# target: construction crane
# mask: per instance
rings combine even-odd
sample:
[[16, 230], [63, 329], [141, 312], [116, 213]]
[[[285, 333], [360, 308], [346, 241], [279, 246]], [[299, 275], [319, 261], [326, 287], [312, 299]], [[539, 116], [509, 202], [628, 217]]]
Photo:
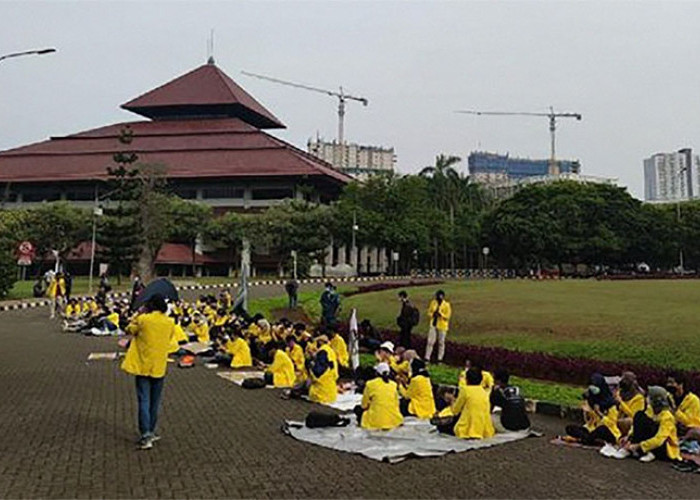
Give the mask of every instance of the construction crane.
[[549, 128], [551, 136], [551, 151], [549, 169], [549, 173], [555, 175], [559, 174], [559, 169], [556, 160], [555, 138], [556, 130], [556, 122], [557, 118], [574, 118], [580, 121], [583, 115], [576, 113], [555, 113], [551, 106], [550, 111], [546, 113], [518, 112], [501, 112], [495, 111], [491, 112], [485, 111], [459, 110], [454, 112], [458, 113], [476, 115], [480, 116], [484, 115], [495, 116], [528, 116], [549, 117]]
[[338, 140], [339, 144], [343, 144], [344, 138], [344, 128], [345, 106], [347, 100], [352, 100], [360, 102], [366, 107], [369, 102], [367, 98], [355, 96], [345, 93], [342, 87], [339, 87], [339, 92], [323, 89], [266, 76], [245, 71], [242, 71], [242, 74], [252, 77], [277, 83], [293, 87], [321, 93], [338, 98]]

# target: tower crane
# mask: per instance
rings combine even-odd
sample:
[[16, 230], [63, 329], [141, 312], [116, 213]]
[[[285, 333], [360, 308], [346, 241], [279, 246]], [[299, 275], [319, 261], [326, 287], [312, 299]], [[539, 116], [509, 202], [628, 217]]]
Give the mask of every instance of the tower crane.
[[252, 77], [284, 85], [325, 94], [334, 97], [338, 98], [338, 140], [339, 144], [343, 144], [344, 138], [344, 122], [346, 101], [351, 100], [357, 101], [367, 106], [369, 102], [367, 98], [346, 94], [341, 85], [338, 91], [328, 90], [297, 83], [287, 81], [246, 71], [242, 71], [242, 74]]
[[582, 115], [577, 113], [556, 113], [551, 106], [550, 111], [546, 113], [520, 112], [504, 112], [494, 111], [490, 112], [486, 111], [461, 110], [455, 111], [456, 113], [476, 115], [480, 116], [484, 115], [493, 116], [528, 116], [549, 117], [549, 128], [551, 136], [551, 151], [549, 169], [549, 173], [554, 175], [559, 174], [559, 169], [556, 160], [555, 146], [556, 122], [558, 118], [574, 118], [579, 121], [582, 119]]

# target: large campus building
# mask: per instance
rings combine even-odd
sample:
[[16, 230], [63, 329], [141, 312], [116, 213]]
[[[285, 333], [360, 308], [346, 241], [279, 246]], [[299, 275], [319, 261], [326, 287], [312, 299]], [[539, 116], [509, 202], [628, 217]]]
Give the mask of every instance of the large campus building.
[[[270, 134], [266, 130], [286, 128], [284, 124], [237, 84], [211, 61], [124, 104], [122, 108], [140, 116], [140, 120], [113, 124], [0, 152], [0, 199], [5, 207], [26, 207], [46, 201], [64, 200], [90, 207], [104, 193], [108, 166], [114, 166], [113, 154], [125, 150], [136, 152], [140, 163], [163, 165], [172, 191], [184, 199], [198, 200], [214, 207], [216, 211], [254, 211], [264, 209], [289, 198], [311, 197], [315, 201], [325, 203], [337, 199], [343, 187], [353, 179], [328, 163]], [[168, 243], [157, 258], [157, 265], [181, 266], [184, 271], [191, 259], [189, 252]], [[202, 254], [199, 258], [202, 266], [221, 266], [234, 264], [219, 256]], [[131, 143], [123, 146], [118, 139], [126, 128], [134, 135]], [[263, 267], [272, 260], [253, 254], [253, 263]], [[85, 250], [74, 255], [76, 261], [85, 260]], [[338, 259], [331, 250], [330, 263], [337, 263]]]
[[692, 149], [687, 148], [671, 153], [657, 153], [643, 161], [644, 171], [644, 178], [645, 200], [655, 202], [686, 200], [700, 197], [700, 158], [692, 153]]
[[[509, 181], [518, 181], [525, 178], [550, 175], [550, 160], [512, 157], [508, 154], [504, 155], [493, 153], [476, 151], [469, 154], [468, 165], [470, 177], [476, 182], [485, 184], [498, 183]], [[580, 174], [580, 162], [571, 160], [557, 160], [558, 172], [564, 174]]]

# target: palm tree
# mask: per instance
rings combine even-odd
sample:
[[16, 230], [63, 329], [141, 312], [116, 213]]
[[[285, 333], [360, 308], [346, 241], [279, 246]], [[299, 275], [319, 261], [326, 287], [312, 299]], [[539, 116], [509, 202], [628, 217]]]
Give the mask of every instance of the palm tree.
[[[455, 209], [460, 202], [462, 194], [462, 179], [460, 175], [453, 166], [461, 162], [461, 158], [457, 156], [440, 154], [436, 158], [434, 166], [429, 166], [422, 169], [419, 173], [420, 176], [430, 178], [438, 206], [448, 212], [451, 229], [454, 228]], [[455, 256], [453, 250], [450, 255], [451, 261], [451, 269], [454, 274], [454, 260]]]

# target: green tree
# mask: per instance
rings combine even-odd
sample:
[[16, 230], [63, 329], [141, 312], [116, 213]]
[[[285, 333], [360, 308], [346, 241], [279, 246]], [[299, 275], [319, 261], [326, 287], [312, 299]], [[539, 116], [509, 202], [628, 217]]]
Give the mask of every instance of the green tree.
[[201, 203], [183, 200], [176, 197], [171, 197], [169, 204], [170, 219], [170, 227], [168, 239], [177, 242], [181, 242], [186, 244], [190, 247], [191, 253], [191, 263], [193, 276], [195, 273], [196, 266], [195, 264], [197, 243], [202, 241], [202, 239], [211, 233], [213, 212], [211, 207]]

